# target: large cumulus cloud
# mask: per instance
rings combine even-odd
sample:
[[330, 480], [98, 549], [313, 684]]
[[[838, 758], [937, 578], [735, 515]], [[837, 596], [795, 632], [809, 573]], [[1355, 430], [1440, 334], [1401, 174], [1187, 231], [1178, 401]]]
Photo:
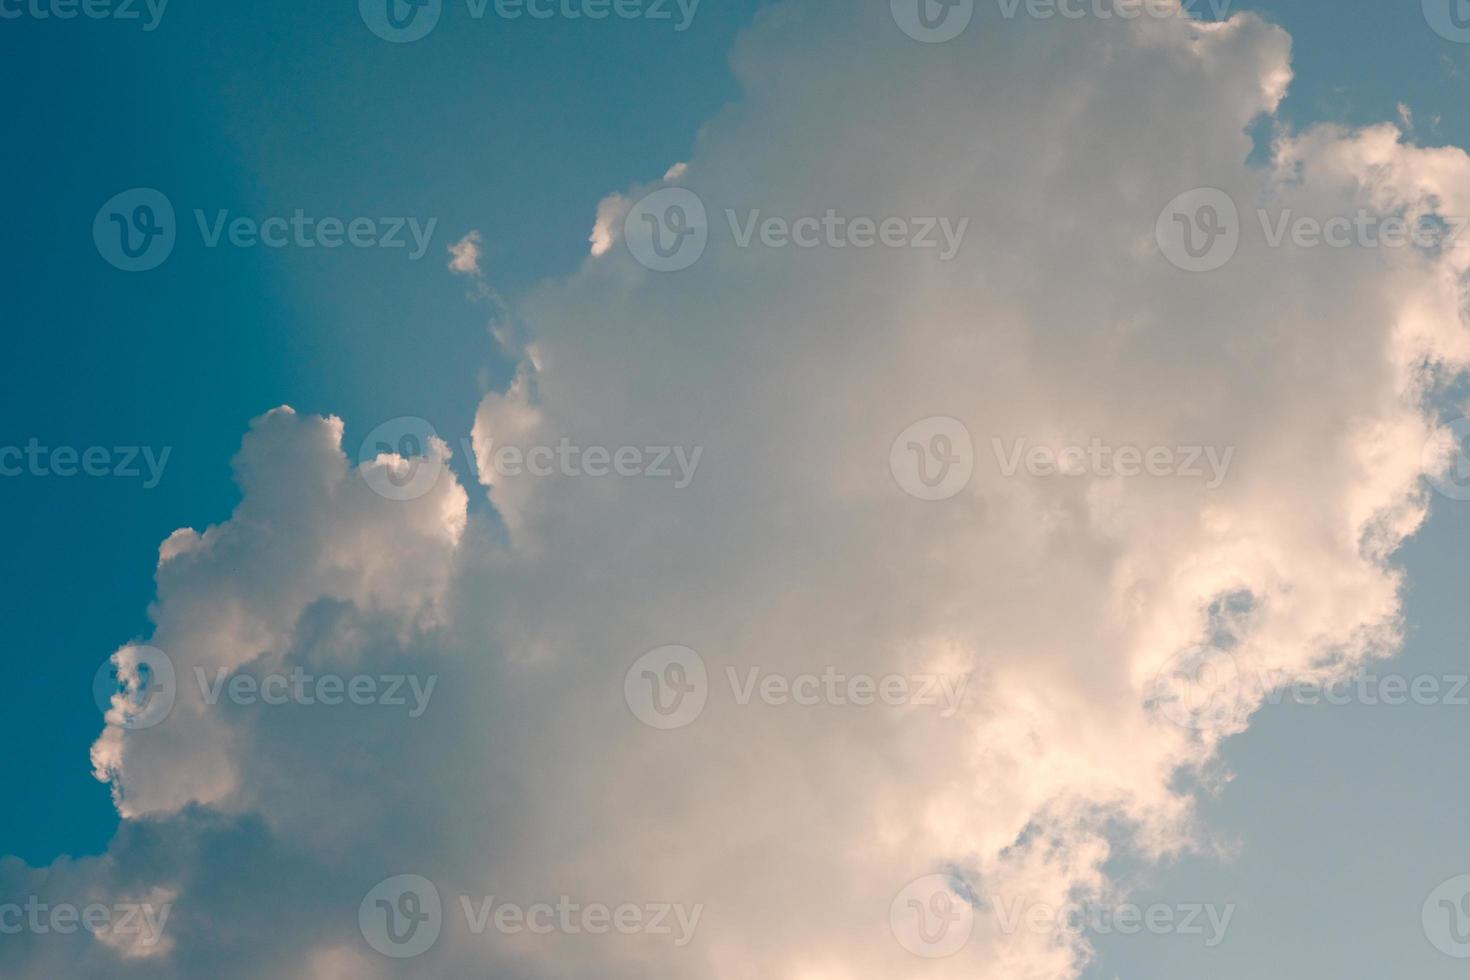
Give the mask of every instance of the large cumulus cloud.
[[[112, 945], [40, 937], [0, 950], [8, 974], [288, 976], [739, 977], [1072, 977], [1087, 954], [1084, 936], [1000, 932], [992, 907], [1115, 894], [1103, 867], [1120, 843], [1152, 858], [1203, 844], [1185, 772], [1209, 780], [1218, 740], [1247, 722], [1249, 704], [1217, 726], [1180, 725], [1156, 678], [1189, 649], [1226, 648], [1242, 671], [1315, 676], [1393, 653], [1401, 624], [1393, 549], [1425, 516], [1420, 453], [1436, 425], [1428, 399], [1466, 361], [1465, 250], [1268, 247], [1253, 214], [1470, 214], [1470, 161], [1459, 150], [1409, 146], [1397, 129], [1278, 131], [1266, 164], [1251, 164], [1250, 123], [1274, 111], [1290, 79], [1288, 36], [1250, 14], [1209, 26], [1184, 17], [1026, 21], [984, 7], [957, 40], [923, 45], [897, 31], [886, 5], [809, 1], [763, 12], [732, 56], [745, 96], [704, 127], [691, 158], [663, 179], [699, 194], [712, 219], [706, 254], [680, 273], [649, 272], [617, 240], [630, 202], [659, 185], [625, 189], [599, 209], [595, 256], [514, 310], [525, 364], [514, 386], [484, 398], [472, 440], [491, 509], [475, 509], [447, 469], [430, 493], [405, 502], [376, 495], [342, 452], [340, 423], [279, 410], [255, 421], [237, 463], [245, 499], [228, 522], [163, 544], [151, 638], [180, 668], [435, 674], [442, 685], [420, 719], [368, 708], [210, 706], [185, 695], [165, 723], [139, 732], [111, 725], [92, 753], [127, 819], [109, 855], [41, 870], [5, 867], [6, 891], [170, 895], [175, 909], [168, 948], [126, 958]], [[681, 948], [658, 936], [469, 935], [459, 896], [702, 905], [697, 935]], [[723, 212], [818, 217], [830, 207], [848, 216], [969, 218], [962, 250], [948, 262], [931, 250], [737, 247]], [[1234, 453], [1219, 486], [1181, 477], [1007, 475], [992, 445], [1085, 445], [1095, 438], [1111, 446], [1208, 446]], [[922, 706], [739, 704], [725, 679], [753, 669], [784, 674], [942, 675], [965, 687], [956, 712]], [[433, 879], [447, 903], [443, 937], [420, 959], [380, 958], [357, 931], [357, 903], [378, 880], [405, 872]], [[496, 471], [497, 446], [555, 446], [564, 437], [581, 446], [700, 448], [696, 478], [534, 476]], [[1210, 273], [1186, 273], [1159, 255], [1154, 224], [1167, 201], [1197, 186], [1225, 191], [1244, 216], [1238, 254]], [[669, 643], [696, 649], [709, 669], [708, 705], [693, 724], [665, 732], [641, 723], [624, 701], [624, 675], [642, 653]], [[890, 472], [890, 445], [912, 423], [939, 415], [960, 421], [974, 442], [973, 475], [949, 500], [919, 501]], [[970, 942], [945, 960], [917, 958], [891, 935], [889, 905], [909, 881], [933, 873], [981, 910]]]

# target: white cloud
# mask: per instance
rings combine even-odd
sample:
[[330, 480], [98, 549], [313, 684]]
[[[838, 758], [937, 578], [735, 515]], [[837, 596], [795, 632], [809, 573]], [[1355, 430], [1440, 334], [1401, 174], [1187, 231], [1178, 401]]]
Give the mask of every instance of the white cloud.
[[479, 231], [472, 230], [458, 241], [449, 246], [451, 257], [448, 268], [455, 273], [480, 278], [483, 274], [480, 264], [482, 245], [482, 237]]
[[[889, 935], [889, 905], [909, 881], [942, 871], [989, 902], [1111, 895], [1102, 867], [1119, 840], [1152, 856], [1209, 844], [1175, 775], [1180, 766], [1209, 778], [1220, 731], [1190, 732], [1147, 703], [1158, 671], [1183, 649], [1225, 638], [1244, 669], [1312, 674], [1394, 651], [1402, 585], [1387, 557], [1424, 516], [1419, 454], [1435, 425], [1423, 404], [1433, 381], [1470, 356], [1463, 319], [1466, 251], [1267, 248], [1254, 210], [1470, 213], [1470, 161], [1459, 150], [1407, 146], [1393, 127], [1283, 134], [1271, 168], [1248, 168], [1248, 123], [1275, 108], [1290, 76], [1286, 34], [1244, 13], [1219, 27], [1178, 20], [977, 23], [947, 45], [919, 45], [895, 29], [885, 5], [787, 4], [761, 16], [734, 55], [747, 97], [706, 126], [681, 181], [708, 205], [712, 233], [705, 256], [683, 273], [650, 273], [610, 243], [635, 189], [602, 202], [591, 261], [517, 310], [536, 351], [511, 390], [486, 397], [474, 422], [481, 472], [494, 445], [701, 446], [700, 479], [682, 491], [656, 479], [495, 476], [487, 489], [510, 537], [467, 515], [465, 494], [446, 469], [430, 495], [404, 503], [375, 496], [341, 453], [341, 423], [278, 410], [256, 421], [236, 463], [245, 498], [230, 522], [164, 543], [151, 643], [192, 667], [305, 664], [442, 674], [445, 694], [416, 722], [366, 712], [207, 710], [183, 699], [167, 723], [138, 733], [109, 729], [94, 752], [131, 818], [109, 856], [47, 873], [48, 890], [120, 873], [178, 891], [173, 975], [228, 961], [232, 975], [274, 977], [356, 969], [356, 904], [378, 880], [408, 872], [434, 879], [451, 917], [433, 951], [403, 964], [367, 957], [384, 976], [902, 978], [1075, 976], [1083, 940], [1001, 932], [983, 905], [969, 944], [943, 961], [912, 956]], [[469, 935], [457, 896], [703, 904], [696, 938], [684, 949], [650, 936]], [[948, 264], [925, 250], [735, 247], [724, 209], [772, 214], [971, 217], [964, 249]], [[1023, 437], [1034, 443], [1234, 447], [1230, 476], [1215, 490], [1185, 479], [1004, 477], [990, 445]], [[965, 676], [970, 693], [961, 711], [736, 703], [726, 669], [820, 674], [830, 666], [849, 674]], [[1238, 255], [1215, 273], [1188, 274], [1150, 245], [1160, 208], [1200, 185], [1226, 190], [1245, 219]], [[624, 705], [624, 672], [643, 652], [669, 643], [698, 650], [713, 682], [705, 712], [686, 728], [657, 732]], [[928, 503], [906, 495], [887, 470], [892, 440], [930, 415], [958, 418], [974, 436], [974, 476], [957, 496]], [[42, 976], [58, 962], [25, 948], [14, 975]], [[148, 850], [149, 833], [168, 834], [168, 854]]]

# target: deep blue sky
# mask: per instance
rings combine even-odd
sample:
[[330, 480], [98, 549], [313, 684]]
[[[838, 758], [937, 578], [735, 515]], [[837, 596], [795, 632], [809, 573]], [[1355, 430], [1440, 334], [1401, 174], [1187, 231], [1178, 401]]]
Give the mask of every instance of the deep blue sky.
[[[0, 398], [0, 444], [173, 447], [161, 485], [146, 491], [137, 479], [0, 478], [2, 606], [11, 675], [0, 696], [13, 733], [0, 770], [11, 804], [0, 810], [0, 850], [34, 863], [103, 850], [117, 823], [105, 787], [91, 778], [87, 752], [101, 725], [90, 687], [95, 669], [121, 642], [145, 635], [158, 544], [174, 528], [222, 521], [237, 499], [227, 465], [249, 418], [281, 403], [346, 419], [348, 448], [383, 419], [423, 415], [454, 441], [467, 434], [482, 387], [506, 379], [485, 328], [488, 308], [465, 301], [466, 284], [445, 272], [445, 247], [473, 227], [484, 233], [488, 276], [508, 301], [581, 261], [598, 200], [685, 158], [701, 123], [737, 95], [726, 56], [758, 0], [704, 0], [690, 31], [642, 21], [470, 21], [457, 3], [425, 41], [391, 46], [367, 32], [353, 2], [204, 4], [173, 0], [158, 31], [113, 21], [0, 21], [0, 74], [8, 151], [1, 155], [3, 314], [9, 356]], [[1231, 927], [1292, 941], [1233, 944], [1213, 958], [1169, 946], [1106, 942], [1095, 977], [1335, 976], [1454, 976], [1446, 959], [1398, 970], [1372, 925], [1426, 874], [1470, 869], [1465, 778], [1416, 748], [1465, 741], [1467, 718], [1438, 713], [1273, 707], [1227, 753], [1240, 777], [1208, 812], [1245, 850], [1233, 866], [1194, 861], [1156, 876], [1157, 894], [1200, 900], [1231, 889], [1257, 910]], [[1412, 109], [1422, 143], [1470, 145], [1470, 46], [1449, 43], [1426, 28], [1417, 0], [1266, 0], [1250, 3], [1293, 33], [1296, 79], [1282, 115], [1294, 124], [1393, 120], [1400, 102]], [[413, 263], [401, 251], [203, 248], [191, 225], [193, 208], [239, 214], [388, 215], [439, 219], [428, 255]], [[1404, 554], [1412, 574], [1410, 665], [1441, 672], [1465, 661], [1464, 569], [1470, 543], [1470, 505], [1440, 500], [1434, 522]], [[180, 243], [161, 269], [129, 276], [105, 264], [92, 244], [91, 224], [101, 203], [135, 185], [162, 189], [180, 212]], [[1342, 875], [1321, 885], [1339, 907], [1313, 910], [1272, 896], [1335, 862]], [[1331, 841], [1316, 836], [1324, 813], [1337, 818]], [[1376, 895], [1351, 892], [1364, 879], [1382, 882]], [[1432, 828], [1405, 837], [1409, 819]]]

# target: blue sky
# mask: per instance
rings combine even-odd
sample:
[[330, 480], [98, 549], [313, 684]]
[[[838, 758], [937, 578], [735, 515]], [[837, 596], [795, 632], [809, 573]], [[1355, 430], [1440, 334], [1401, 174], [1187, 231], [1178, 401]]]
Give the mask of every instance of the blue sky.
[[[348, 456], [377, 424], [401, 416], [425, 417], [451, 443], [472, 514], [491, 514], [460, 451], [484, 394], [510, 386], [518, 365], [487, 329], [496, 307], [472, 297], [475, 281], [448, 273], [448, 246], [478, 230], [484, 279], [508, 310], [536, 303], [545, 282], [571, 276], [583, 265], [600, 200], [650, 182], [695, 153], [700, 130], [741, 97], [729, 56], [761, 4], [751, 0], [703, 0], [688, 30], [649, 21], [475, 21], [455, 2], [425, 40], [389, 45], [367, 31], [353, 3], [208, 6], [172, 0], [157, 30], [111, 20], [0, 21], [0, 79], [8, 93], [4, 204], [11, 233], [0, 239], [11, 368], [0, 392], [0, 445], [169, 448], [162, 478], [0, 477], [11, 676], [0, 697], [15, 736], [0, 766], [12, 803], [0, 817], [0, 851], [39, 869], [61, 857], [104, 854], [120, 824], [108, 787], [93, 778], [87, 755], [102, 726], [92, 676], [120, 643], [148, 637], [159, 543], [176, 529], [222, 523], [242, 498], [229, 469], [249, 420], [278, 405], [343, 419]], [[1143, 901], [1232, 901], [1240, 906], [1227, 942], [1208, 950], [1179, 936], [1101, 937], [1085, 978], [1458, 976], [1463, 967], [1424, 942], [1418, 904], [1437, 881], [1470, 870], [1470, 790], [1459, 765], [1470, 709], [1267, 705], [1221, 752], [1235, 778], [1203, 803], [1203, 824], [1238, 850], [1228, 861], [1194, 855], [1137, 871]], [[1470, 49], [1429, 30], [1417, 2], [1274, 0], [1233, 5], [1260, 13], [1291, 33], [1294, 80], [1277, 118], [1292, 128], [1412, 119], [1411, 137], [1422, 146], [1470, 146]], [[1431, 518], [1394, 558], [1405, 571], [1406, 644], [1395, 669], [1408, 675], [1466, 670], [1465, 554], [1470, 554], [1470, 503], [1435, 497]], [[414, 261], [402, 249], [205, 248], [191, 214], [288, 215], [299, 208], [316, 215], [375, 215], [436, 222], [425, 255]], [[90, 233], [99, 206], [133, 186], [161, 189], [179, 214], [179, 242], [161, 268], [130, 275], [103, 262]]]

